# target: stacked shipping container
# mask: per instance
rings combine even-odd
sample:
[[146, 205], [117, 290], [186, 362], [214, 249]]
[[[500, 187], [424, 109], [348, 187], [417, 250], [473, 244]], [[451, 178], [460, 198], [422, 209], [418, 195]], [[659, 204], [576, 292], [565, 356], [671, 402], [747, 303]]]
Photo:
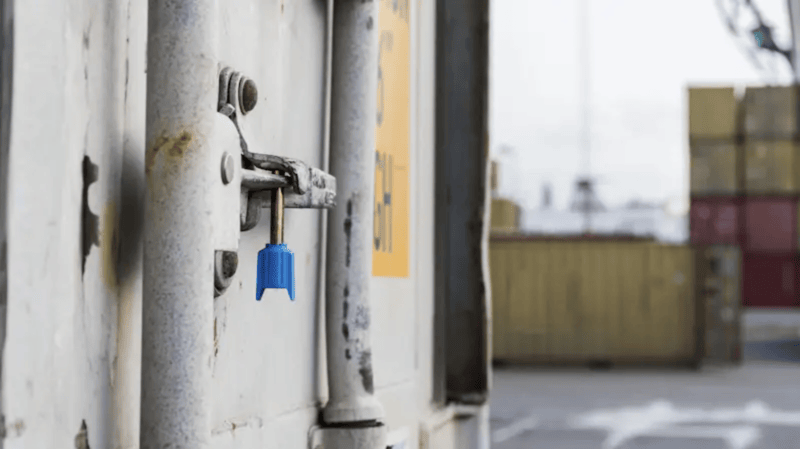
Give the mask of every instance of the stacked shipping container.
[[797, 197], [798, 189], [797, 164], [798, 160], [797, 91], [796, 86], [778, 87], [747, 88], [743, 102], [744, 121], [743, 125], [745, 164], [745, 178], [743, 260], [743, 300], [746, 307], [790, 307], [798, 305], [796, 252], [797, 248]]
[[[743, 240], [744, 206], [742, 194], [744, 186], [744, 158], [740, 128], [740, 108], [736, 100], [733, 88], [697, 88], [689, 90], [690, 172], [690, 240], [695, 249], [696, 300], [698, 327], [697, 343], [705, 361], [726, 362], [739, 360], [741, 337], [739, 322], [741, 279], [738, 275], [741, 270], [740, 259], [735, 257]], [[720, 273], [723, 258], [727, 261], [726, 268]]]
[[689, 90], [691, 175], [690, 237], [693, 245], [706, 246], [726, 245], [742, 247], [742, 303], [750, 307], [792, 307], [798, 304], [797, 226], [800, 149], [798, 142], [797, 87], [747, 88], [743, 101], [737, 102], [732, 88], [694, 88]]

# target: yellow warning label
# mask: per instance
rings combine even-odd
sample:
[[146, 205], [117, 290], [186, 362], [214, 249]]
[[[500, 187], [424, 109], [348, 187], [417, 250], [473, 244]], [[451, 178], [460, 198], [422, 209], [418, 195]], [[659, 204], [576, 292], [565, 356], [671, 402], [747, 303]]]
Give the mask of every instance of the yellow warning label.
[[380, 0], [380, 23], [376, 150], [375, 199], [373, 241], [373, 276], [409, 277], [409, 153], [410, 131], [410, 51], [409, 0]]

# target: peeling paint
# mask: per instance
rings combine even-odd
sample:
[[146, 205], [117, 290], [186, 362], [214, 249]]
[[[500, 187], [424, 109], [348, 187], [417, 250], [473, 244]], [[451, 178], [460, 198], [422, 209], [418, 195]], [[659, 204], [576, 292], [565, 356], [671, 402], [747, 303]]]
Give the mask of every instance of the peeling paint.
[[342, 333], [345, 339], [345, 340], [349, 340], [349, 328], [347, 323], [343, 323], [342, 326]]
[[255, 416], [249, 416], [251, 417], [226, 419], [221, 425], [214, 428], [211, 433], [214, 436], [229, 432], [233, 433], [238, 428], [252, 428], [259, 429], [263, 427], [264, 421], [261, 417]]
[[345, 263], [346, 267], [350, 267], [351, 252], [351, 248], [352, 214], [352, 200], [348, 200], [347, 207], [347, 217], [344, 222], [344, 230], [346, 237], [346, 259]]
[[350, 349], [348, 348], [349, 349], [345, 349], [345, 358], [348, 360], [352, 359], [352, 357]]
[[83, 175], [82, 210], [81, 245], [83, 257], [82, 262], [82, 273], [84, 273], [86, 262], [92, 246], [99, 246], [99, 217], [90, 211], [88, 203], [88, 191], [91, 184], [95, 183], [98, 179], [98, 166], [92, 162], [88, 155], [84, 155], [82, 169]]
[[371, 352], [367, 351], [362, 352], [359, 358], [359, 374], [361, 375], [363, 387], [367, 393], [372, 394], [374, 393], [373, 378], [373, 373], [371, 363]]
[[361, 329], [365, 330], [369, 328], [370, 322], [370, 316], [369, 311], [367, 307], [363, 305], [357, 305], [353, 322], [354, 326]]
[[82, 420], [81, 426], [78, 433], [75, 437], [75, 449], [90, 449], [88, 438], [88, 431], [86, 421]]

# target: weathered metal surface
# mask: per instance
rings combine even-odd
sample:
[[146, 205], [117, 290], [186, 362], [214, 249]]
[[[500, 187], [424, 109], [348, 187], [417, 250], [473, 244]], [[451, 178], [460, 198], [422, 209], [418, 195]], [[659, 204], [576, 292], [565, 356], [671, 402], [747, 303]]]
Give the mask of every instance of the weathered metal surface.
[[[131, 293], [137, 277], [135, 252], [120, 252], [137, 248], [137, 234], [131, 233], [124, 249], [120, 240], [122, 205], [131, 206], [128, 180], [121, 177], [129, 145], [136, 145], [138, 131], [126, 116], [126, 100], [137, 105], [138, 101], [127, 97], [126, 68], [126, 34], [139, 38], [126, 17], [136, 18], [143, 5], [118, 2], [79, 1], [68, 4], [15, 2], [14, 97], [25, 96], [26, 102], [12, 104], [10, 137], [9, 184], [17, 186], [8, 203], [8, 315], [16, 318], [8, 322], [3, 372], [3, 409], [9, 425], [4, 445], [16, 447], [71, 447], [84, 419], [92, 446], [118, 446], [117, 421], [130, 425], [127, 406], [116, 410], [114, 390], [131, 392], [135, 377], [122, 372], [139, 369], [128, 366], [129, 341], [118, 336], [120, 311], [127, 311], [128, 303], [122, 296]], [[88, 208], [99, 220], [96, 225], [82, 219], [82, 162], [86, 157], [99, 168], [98, 179], [88, 190]], [[89, 249], [84, 270], [79, 239], [86, 229], [99, 239]], [[42, 154], [32, 155], [30, 148], [45, 149], [48, 164], [41, 164]], [[127, 402], [135, 407], [137, 395]], [[42, 303], [43, 297], [59, 301]], [[44, 38], [52, 45], [40, 45]]]
[[211, 389], [213, 345], [214, 254], [219, 248], [214, 236], [224, 225], [213, 220], [218, 206], [215, 192], [221, 185], [214, 146], [220, 144], [215, 139], [218, 128], [216, 105], [217, 95], [217, 3], [212, 0], [196, 0], [180, 2], [154, 0], [149, 2], [147, 81], [147, 186], [145, 206], [141, 431], [140, 444], [144, 448], [197, 447], [209, 446], [211, 415], [213, 401]]
[[551, 363], [625, 362], [638, 363], [664, 362], [681, 364], [696, 360], [694, 328], [695, 312], [693, 289], [693, 251], [688, 247], [663, 246], [648, 242], [514, 241], [493, 240], [491, 244], [491, 264], [493, 295], [493, 357], [500, 360]]
[[378, 39], [377, 22], [378, 2], [352, 0], [335, 0], [334, 5], [332, 86], [330, 152], [331, 174], [336, 177], [339, 200], [328, 216], [328, 229], [326, 279], [326, 326], [329, 399], [323, 411], [325, 423], [369, 422], [383, 420], [384, 410], [374, 395], [375, 387], [373, 367], [371, 333], [372, 325], [370, 308], [372, 301], [370, 287], [372, 260], [372, 243], [375, 133], [373, 119], [376, 113]]
[[[318, 209], [322, 208], [329, 209], [336, 205], [336, 179], [332, 176], [319, 169], [307, 167], [300, 161], [292, 161], [291, 166], [292, 173], [296, 173], [297, 177], [290, 177], [291, 182], [286, 184], [291, 188], [285, 191], [285, 208], [313, 208]], [[271, 196], [266, 192], [255, 192], [254, 197], [262, 200], [262, 207], [270, 208]]]
[[736, 101], [733, 87], [696, 87], [688, 89], [689, 121], [689, 133], [692, 138], [707, 139], [731, 139], [737, 134], [736, 117]]
[[488, 376], [489, 304], [488, 273], [484, 273], [484, 260], [489, 256], [484, 253], [485, 233], [489, 229], [488, 218], [488, 42], [489, 5], [487, 0], [437, 0], [437, 128], [436, 193], [437, 213], [435, 218], [436, 239], [437, 303], [443, 305], [436, 326], [444, 332], [436, 346], [444, 346], [436, 356], [437, 361], [446, 361], [445, 366], [438, 369], [435, 376], [446, 378], [446, 399], [454, 402], [483, 403], [488, 392]]

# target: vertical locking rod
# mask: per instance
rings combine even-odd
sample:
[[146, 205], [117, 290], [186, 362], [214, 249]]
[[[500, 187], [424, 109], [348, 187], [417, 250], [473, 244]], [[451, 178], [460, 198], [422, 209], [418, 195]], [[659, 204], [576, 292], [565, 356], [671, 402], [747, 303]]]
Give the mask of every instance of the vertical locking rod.
[[219, 161], [213, 142], [218, 115], [218, 0], [188, 0], [176, 1], [150, 0], [148, 10], [146, 128], [147, 142], [146, 169], [147, 189], [144, 213], [141, 406], [140, 448], [203, 448], [209, 446], [211, 437], [213, 398], [212, 371], [209, 362], [213, 355], [214, 283], [215, 248], [212, 239], [215, 229], [211, 219], [215, 191], [220, 183]]

